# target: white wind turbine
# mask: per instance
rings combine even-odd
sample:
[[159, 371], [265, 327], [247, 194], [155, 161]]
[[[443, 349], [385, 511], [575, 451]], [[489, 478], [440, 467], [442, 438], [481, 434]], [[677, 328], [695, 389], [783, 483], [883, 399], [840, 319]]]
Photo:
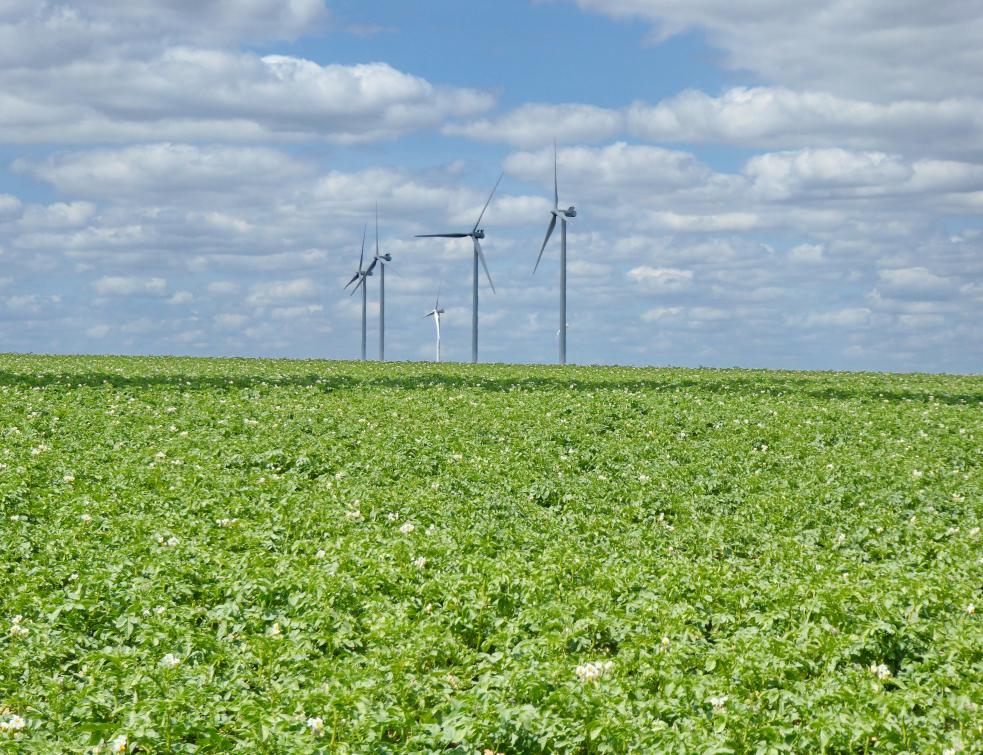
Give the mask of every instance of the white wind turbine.
[[391, 253], [380, 254], [379, 244], [378, 221], [378, 203], [376, 209], [375, 227], [376, 243], [375, 255], [368, 269], [368, 275], [371, 275], [376, 264], [378, 263], [380, 268], [380, 299], [379, 322], [379, 361], [385, 361], [385, 262], [391, 262], [392, 258]]
[[535, 264], [533, 274], [536, 272], [544, 251], [559, 218], [561, 223], [560, 280], [559, 349], [559, 364], [566, 364], [566, 333], [567, 329], [566, 310], [566, 259], [567, 219], [576, 217], [577, 212], [575, 207], [571, 206], [564, 210], [559, 208], [558, 195], [557, 166], [557, 149], [554, 141], [554, 207], [551, 211], [551, 220], [542, 246]]
[[359, 264], [357, 271], [345, 286], [345, 290], [353, 283], [357, 282], [351, 293], [352, 296], [361, 286], [362, 294], [361, 333], [361, 360], [366, 360], [367, 298], [367, 293], [366, 278], [372, 274], [372, 267], [374, 267], [374, 263], [367, 269], [363, 269], [366, 228], [363, 227], [363, 236]]
[[441, 363], [441, 343], [440, 316], [446, 311], [439, 307], [439, 288], [437, 295], [434, 308], [423, 317], [435, 317], [436, 335], [436, 361]]
[[485, 238], [485, 232], [479, 226], [486, 210], [504, 174], [500, 175], [471, 232], [462, 233], [418, 234], [418, 238], [430, 237], [435, 238], [471, 238], [473, 243], [473, 301], [472, 324], [472, 363], [476, 363], [478, 359], [478, 283], [479, 277], [478, 268], [479, 258], [494, 294], [495, 290], [479, 240]]

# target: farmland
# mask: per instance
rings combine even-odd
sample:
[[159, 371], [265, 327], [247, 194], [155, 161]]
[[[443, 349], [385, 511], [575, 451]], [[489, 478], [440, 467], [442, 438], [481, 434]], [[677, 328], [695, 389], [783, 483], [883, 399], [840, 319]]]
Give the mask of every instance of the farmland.
[[0, 356], [0, 751], [33, 752], [495, 752], [974, 752], [983, 749], [983, 377], [706, 370], [354, 364], [333, 362]]

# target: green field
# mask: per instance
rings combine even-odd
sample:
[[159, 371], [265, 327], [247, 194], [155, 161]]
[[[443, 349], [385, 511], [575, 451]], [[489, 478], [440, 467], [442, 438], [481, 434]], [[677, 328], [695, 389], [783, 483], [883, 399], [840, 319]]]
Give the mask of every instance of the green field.
[[300, 361], [0, 357], [0, 751], [29, 752], [333, 752], [591, 753], [596, 752], [981, 752], [983, 742], [983, 377], [706, 370], [364, 364]]

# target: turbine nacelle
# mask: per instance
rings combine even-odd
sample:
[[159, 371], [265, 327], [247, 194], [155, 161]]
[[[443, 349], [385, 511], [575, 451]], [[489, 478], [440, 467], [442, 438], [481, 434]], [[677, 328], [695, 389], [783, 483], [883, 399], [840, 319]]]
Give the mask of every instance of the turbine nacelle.
[[392, 262], [392, 256], [389, 252], [384, 254], [380, 255], [377, 254], [375, 257], [376, 260], [381, 260], [385, 262]]
[[482, 229], [474, 229], [476, 230], [471, 234], [473, 238], [480, 239], [485, 239], [485, 231]]
[[571, 206], [566, 209], [555, 208], [550, 211], [553, 216], [557, 217], [574, 218], [577, 214], [576, 208], [573, 206]]

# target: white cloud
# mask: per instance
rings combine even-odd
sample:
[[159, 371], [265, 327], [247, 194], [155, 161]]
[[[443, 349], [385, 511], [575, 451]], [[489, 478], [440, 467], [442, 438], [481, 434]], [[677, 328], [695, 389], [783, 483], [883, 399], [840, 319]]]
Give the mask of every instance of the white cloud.
[[740, 3], [720, 0], [575, 0], [580, 7], [620, 17], [638, 17], [652, 22], [659, 40], [688, 29], [702, 30], [711, 44], [724, 51], [724, 63], [733, 69], [752, 71], [765, 81], [875, 100], [911, 98], [958, 96], [978, 92], [978, 72], [983, 69], [983, 49], [976, 41], [983, 37], [983, 14], [977, 4], [970, 2], [925, 3], [890, 0], [859, 0], [836, 3], [790, 3], [785, 0], [762, 0]]
[[785, 87], [732, 87], [717, 98], [700, 91], [688, 90], [652, 105], [637, 102], [629, 108], [627, 118], [630, 131], [643, 138], [660, 141], [707, 142], [760, 147], [844, 147], [956, 155], [983, 154], [983, 100], [969, 97], [955, 97], [934, 101], [921, 99], [901, 100], [882, 103], [841, 97], [820, 91], [793, 91]]
[[167, 282], [164, 278], [156, 277], [147, 278], [120, 276], [104, 276], [93, 283], [93, 287], [96, 293], [101, 296], [129, 296], [150, 295], [157, 296], [166, 294]]
[[790, 250], [789, 254], [789, 258], [792, 262], [797, 264], [812, 265], [820, 263], [824, 260], [824, 247], [820, 244], [800, 244]]
[[553, 143], [593, 142], [611, 138], [624, 128], [624, 117], [621, 112], [586, 104], [553, 104], [531, 103], [521, 106], [496, 119], [484, 119], [464, 124], [451, 124], [444, 127], [444, 133], [485, 141], [505, 142], [522, 148], [534, 148]]
[[652, 292], [667, 292], [678, 291], [688, 288], [693, 283], [693, 271], [671, 268], [655, 268], [647, 266], [639, 266], [627, 271], [627, 277], [639, 285], [644, 290]]
[[82, 225], [91, 219], [96, 211], [96, 206], [92, 202], [77, 201], [69, 203], [55, 203], [47, 205], [30, 205], [25, 209], [20, 222], [24, 227], [33, 228], [68, 228]]
[[50, 183], [60, 191], [70, 194], [122, 199], [138, 194], [152, 194], [172, 196], [177, 192], [198, 192], [227, 193], [232, 185], [239, 190], [248, 185], [269, 188], [308, 174], [308, 168], [290, 156], [273, 149], [213, 146], [203, 147], [181, 144], [162, 143], [136, 146], [115, 150], [99, 149], [57, 154], [40, 161], [21, 159], [14, 162], [14, 170], [32, 174]]
[[22, 205], [21, 201], [17, 197], [7, 194], [0, 194], [0, 222], [16, 217], [21, 213]]
[[809, 314], [802, 323], [805, 327], [856, 327], [868, 325], [871, 317], [871, 310], [866, 308], [844, 308], [838, 310]]
[[172, 48], [149, 60], [109, 56], [71, 62], [60, 68], [0, 72], [3, 97], [0, 113], [0, 139], [12, 143], [49, 142], [192, 140], [322, 139], [342, 143], [358, 143], [392, 138], [412, 130], [440, 126], [447, 118], [472, 116], [489, 108], [495, 99], [476, 90], [440, 86], [382, 63], [320, 65], [310, 60], [280, 55], [263, 56], [195, 48]]
[[888, 269], [879, 271], [880, 284], [878, 290], [889, 297], [900, 299], [928, 300], [944, 298], [953, 293], [957, 287], [957, 282], [949, 278], [938, 275], [923, 267], [910, 267], [912, 268]]
[[309, 299], [316, 295], [317, 290], [313, 280], [309, 278], [298, 278], [293, 280], [281, 281], [274, 281], [254, 284], [247, 299], [248, 303], [255, 306], [266, 306], [273, 303], [286, 302]]

